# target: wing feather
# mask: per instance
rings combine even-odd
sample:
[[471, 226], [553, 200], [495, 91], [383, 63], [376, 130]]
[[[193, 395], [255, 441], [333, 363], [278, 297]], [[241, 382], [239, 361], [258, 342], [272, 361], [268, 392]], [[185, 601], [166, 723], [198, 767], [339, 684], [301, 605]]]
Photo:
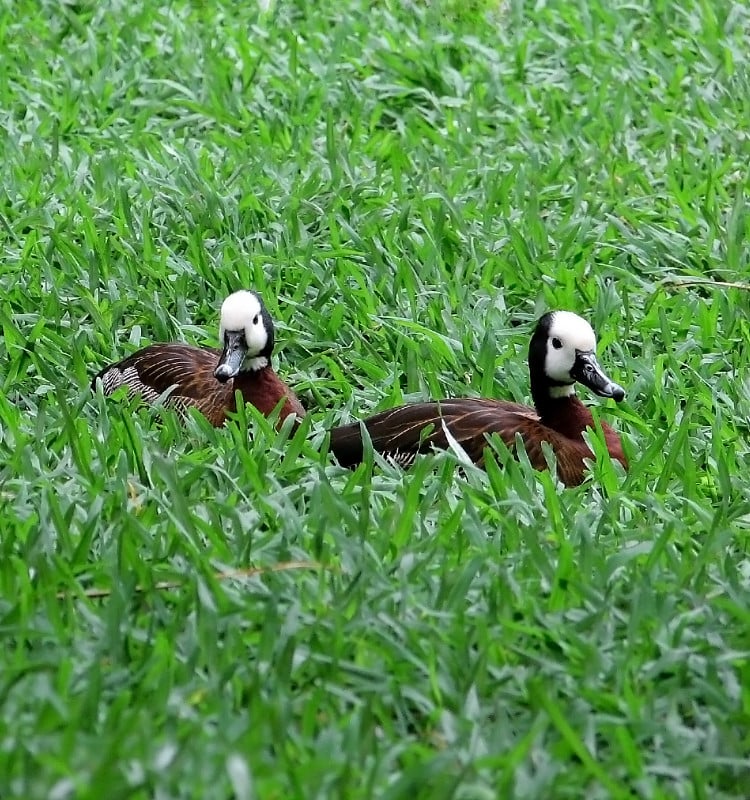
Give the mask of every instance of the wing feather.
[[97, 379], [101, 379], [104, 393], [111, 394], [122, 386], [127, 387], [128, 397], [140, 396], [145, 403], [152, 404], [167, 391], [172, 390], [165, 402], [185, 414], [189, 407], [196, 407], [215, 424], [223, 422], [224, 414], [232, 389], [232, 384], [222, 384], [212, 376], [220, 354], [218, 349], [193, 347], [185, 344], [172, 343], [151, 345], [101, 370], [92, 380], [92, 388], [95, 388]]

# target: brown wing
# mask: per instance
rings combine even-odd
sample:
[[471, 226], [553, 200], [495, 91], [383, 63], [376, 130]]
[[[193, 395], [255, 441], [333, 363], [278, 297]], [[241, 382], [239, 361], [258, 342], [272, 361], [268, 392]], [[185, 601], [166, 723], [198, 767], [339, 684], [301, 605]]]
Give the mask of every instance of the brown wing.
[[[485, 433], [495, 430], [503, 423], [505, 414], [514, 412], [536, 418], [535, 412], [525, 406], [489, 400], [461, 398], [436, 402], [408, 404], [382, 412], [364, 421], [375, 450], [402, 463], [410, 456], [430, 451], [434, 447], [447, 450], [449, 443], [445, 431], [445, 426], [473, 460], [479, 460], [486, 443]], [[362, 461], [363, 450], [359, 422], [334, 429], [331, 433], [331, 450], [343, 466], [351, 466]]]
[[111, 394], [122, 386], [126, 386], [130, 397], [138, 395], [147, 403], [154, 403], [166, 391], [172, 389], [166, 402], [184, 412], [191, 406], [198, 408], [215, 426], [223, 423], [225, 410], [232, 394], [232, 383], [222, 384], [212, 376], [221, 352], [215, 349], [199, 348], [183, 344], [171, 343], [151, 345], [114, 364], [107, 366], [96, 375], [92, 382], [92, 388], [95, 388], [97, 379], [102, 380], [104, 394]]
[[[557, 454], [559, 476], [568, 486], [582, 482], [584, 471], [583, 458], [591, 455], [584, 441], [574, 442], [542, 424], [533, 409], [519, 404], [483, 399], [461, 398], [436, 402], [404, 405], [378, 414], [365, 421], [374, 449], [404, 466], [408, 466], [419, 453], [429, 452], [433, 448], [450, 449], [446, 428], [471, 459], [480, 465], [483, 461], [488, 434], [497, 434], [509, 448], [515, 449], [516, 434], [521, 434], [529, 460], [536, 469], [547, 468], [541, 443], [546, 440]], [[362, 461], [363, 449], [359, 422], [331, 430], [331, 450], [343, 466], [354, 466]]]

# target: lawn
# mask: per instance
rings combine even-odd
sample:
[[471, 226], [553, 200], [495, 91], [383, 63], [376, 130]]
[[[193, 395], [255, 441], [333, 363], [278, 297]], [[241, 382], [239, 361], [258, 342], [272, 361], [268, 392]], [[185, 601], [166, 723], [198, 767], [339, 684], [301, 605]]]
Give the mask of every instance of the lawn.
[[[489, 3], [331, 0], [243, 4], [5, 0], [0, 18], [1, 199], [0, 340], [0, 797], [4, 800], [276, 799], [745, 799], [750, 791], [750, 373], [749, 369], [750, 5], [739, 0], [611, 0]], [[588, 483], [572, 491], [499, 450], [486, 471], [461, 465], [459, 453], [423, 458], [409, 473], [373, 459], [354, 472], [339, 468], [327, 451], [327, 428], [409, 400], [470, 394], [529, 401], [526, 353], [534, 319], [552, 307], [584, 314], [597, 329], [601, 365], [628, 393], [622, 406], [579, 394], [621, 431], [632, 466], [627, 476], [599, 452]], [[90, 393], [89, 380], [100, 367], [154, 340], [216, 345], [219, 304], [238, 287], [260, 290], [277, 324], [276, 366], [311, 412], [293, 435], [245, 408], [224, 430]]]

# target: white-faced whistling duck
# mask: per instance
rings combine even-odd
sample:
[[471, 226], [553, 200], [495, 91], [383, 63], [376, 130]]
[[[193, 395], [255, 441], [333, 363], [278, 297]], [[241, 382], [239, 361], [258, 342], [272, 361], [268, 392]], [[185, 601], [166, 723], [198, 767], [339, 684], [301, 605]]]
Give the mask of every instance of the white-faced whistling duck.
[[[406, 468], [412, 464], [417, 454], [450, 447], [446, 429], [475, 463], [482, 465], [488, 434], [496, 433], [510, 449], [515, 448], [515, 435], [520, 434], [531, 464], [540, 471], [547, 468], [541, 442], [547, 442], [555, 453], [558, 477], [566, 486], [575, 486], [583, 481], [586, 469], [584, 460], [593, 456], [582, 435], [587, 427], [595, 428], [591, 412], [575, 395], [574, 385], [577, 380], [598, 395], [620, 402], [625, 396], [624, 389], [608, 378], [596, 361], [596, 336], [588, 322], [571, 312], [556, 310], [541, 317], [532, 336], [528, 358], [532, 396], [535, 408], [510, 402], [488, 399], [464, 398], [409, 404], [381, 412], [364, 421], [374, 450]], [[354, 467], [363, 459], [363, 444], [359, 422], [335, 428], [331, 432], [330, 449], [342, 466]], [[610, 456], [627, 468], [627, 463], [618, 434], [602, 420], [601, 425]]]
[[146, 403], [153, 403], [171, 388], [170, 393], [164, 402], [184, 414], [190, 406], [196, 408], [217, 428], [223, 424], [228, 413], [236, 411], [235, 391], [239, 390], [245, 401], [267, 415], [284, 399], [278, 423], [291, 414], [301, 417], [306, 413], [292, 390], [280, 379], [271, 366], [271, 357], [275, 338], [273, 322], [260, 296], [252, 291], [239, 291], [226, 298], [221, 307], [220, 322], [220, 339], [223, 349], [197, 347], [181, 343], [153, 344], [102, 370], [93, 378], [92, 388], [95, 392], [97, 380], [101, 381], [104, 394], [109, 395], [122, 386], [127, 387], [129, 397], [138, 396]]

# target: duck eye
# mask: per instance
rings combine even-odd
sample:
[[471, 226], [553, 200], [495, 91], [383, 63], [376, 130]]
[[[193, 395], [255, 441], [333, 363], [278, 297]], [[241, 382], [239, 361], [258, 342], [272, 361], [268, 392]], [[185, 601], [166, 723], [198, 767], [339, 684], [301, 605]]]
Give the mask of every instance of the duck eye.
[[253, 319], [252, 323], [254, 324], [252, 325], [257, 325], [259, 321], [259, 315], [256, 314]]
[[563, 345], [560, 339], [556, 337], [555, 336], [552, 340], [552, 345], [554, 349], [561, 349]]

